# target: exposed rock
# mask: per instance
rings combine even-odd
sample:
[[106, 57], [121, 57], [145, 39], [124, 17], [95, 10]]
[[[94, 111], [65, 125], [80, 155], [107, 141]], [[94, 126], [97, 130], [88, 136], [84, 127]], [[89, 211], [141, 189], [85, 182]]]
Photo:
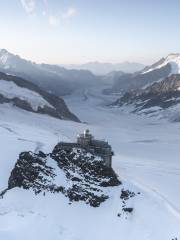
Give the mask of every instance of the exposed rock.
[[134, 197], [135, 195], [135, 193], [128, 190], [121, 189], [123, 190], [121, 190], [121, 194], [120, 198], [126, 201], [127, 200], [130, 198]]
[[79, 148], [79, 149], [74, 148], [73, 147], [71, 151], [67, 150], [61, 150], [60, 146], [56, 145], [51, 155], [51, 157], [57, 161], [60, 167], [64, 169], [65, 171], [71, 169], [78, 167], [79, 174], [85, 175], [84, 176], [89, 182], [93, 181], [100, 186], [105, 187], [112, 186], [116, 186], [120, 183], [115, 173], [112, 168], [106, 166], [103, 159], [94, 155], [86, 150], [84, 149]]
[[154, 112], [162, 111], [163, 110], [168, 109], [175, 106], [180, 103], [180, 74], [176, 74], [170, 76], [163, 80], [155, 83], [148, 87], [147, 88], [136, 91], [131, 91], [126, 93], [114, 103], [113, 102], [112, 106], [125, 107], [130, 106], [132, 107], [130, 111], [136, 113], [151, 114]]
[[[41, 152], [37, 154], [30, 152], [24, 152], [20, 154], [16, 164], [11, 173], [8, 183], [8, 188], [9, 190], [15, 187], [21, 187], [25, 189], [32, 189], [35, 193], [35, 194], [48, 192], [55, 193], [61, 193], [68, 197], [70, 202], [77, 201], [83, 201], [92, 206], [97, 207], [108, 198], [108, 194], [105, 188], [109, 187], [118, 186], [120, 182], [112, 168], [105, 167], [103, 159], [100, 158], [90, 153], [83, 149], [74, 148], [66, 151], [59, 148], [58, 144], [54, 149], [52, 153], [48, 154]], [[61, 175], [64, 175], [62, 181], [58, 180]]]
[[125, 212], [132, 213], [133, 212], [133, 208], [123, 208], [121, 209]]
[[[136, 193], [134, 192], [127, 189], [127, 190], [122, 189], [121, 192], [120, 198], [122, 201], [122, 209], [121, 207], [122, 212], [121, 213], [131, 213], [133, 212], [133, 208], [129, 206], [132, 206], [130, 205], [131, 203], [130, 199], [136, 196]], [[120, 212], [118, 216], [120, 217], [121, 215]], [[139, 191], [137, 194], [139, 195], [140, 193]]]

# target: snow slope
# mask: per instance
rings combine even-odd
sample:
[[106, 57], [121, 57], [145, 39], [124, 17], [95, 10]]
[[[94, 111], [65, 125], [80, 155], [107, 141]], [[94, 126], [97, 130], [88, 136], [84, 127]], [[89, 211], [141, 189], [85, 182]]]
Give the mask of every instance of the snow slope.
[[[143, 118], [135, 115], [122, 113], [117, 109], [108, 109], [103, 106], [113, 99], [100, 94], [100, 89], [90, 89], [67, 98], [66, 101], [73, 111], [77, 113], [81, 120], [88, 123], [88, 128], [99, 138], [107, 138], [116, 153], [112, 165], [124, 183], [112, 191], [110, 199], [97, 208], [93, 208], [82, 203], [68, 204], [68, 200], [62, 195], [54, 195], [50, 194], [36, 196], [29, 191], [17, 189], [8, 192], [0, 202], [0, 239], [10, 240], [39, 239], [48, 240], [52, 239], [75, 240], [107, 240], [112, 239], [141, 240], [165, 240], [180, 239], [180, 193], [179, 189], [180, 183], [180, 164], [179, 159], [180, 123], [172, 124], [167, 122]], [[46, 152], [50, 151], [58, 141], [74, 141], [77, 134], [87, 128], [87, 124], [64, 121], [12, 108], [10, 106], [0, 105], [0, 143], [1, 147], [0, 158], [0, 174], [1, 178], [0, 189], [4, 189], [7, 185], [9, 174], [15, 163], [20, 151], [28, 150], [37, 151], [41, 149]], [[122, 203], [120, 196], [122, 188], [142, 193], [127, 201], [129, 207], [134, 207], [133, 214], [126, 214], [122, 212]], [[116, 216], [120, 213], [121, 217]]]
[[55, 108], [51, 105], [37, 93], [25, 88], [17, 86], [14, 82], [8, 82], [4, 80], [1, 80], [0, 83], [0, 94], [1, 94], [7, 98], [10, 99], [17, 98], [15, 97], [22, 99], [20, 100], [24, 100], [29, 103], [33, 110], [36, 111], [38, 110], [38, 107], [44, 108], [42, 107], [47, 106], [51, 108]]
[[70, 120], [79, 121], [79, 120], [74, 114], [70, 112], [63, 99], [52, 94], [42, 90], [36, 85], [31, 83], [26, 80], [19, 77], [4, 73], [0, 72], [0, 103], [8, 103], [15, 107], [20, 108], [27, 111], [35, 112], [52, 116], [57, 118]]
[[171, 72], [170, 76], [172, 74], [176, 74], [180, 73], [180, 54], [178, 53], [171, 53], [173, 54], [169, 54], [166, 58], [165, 57], [163, 61], [155, 66], [153, 66], [149, 67], [149, 69], [142, 72], [143, 74], [156, 70], [154, 69], [159, 69], [167, 65], [168, 64], [172, 65], [171, 66]]

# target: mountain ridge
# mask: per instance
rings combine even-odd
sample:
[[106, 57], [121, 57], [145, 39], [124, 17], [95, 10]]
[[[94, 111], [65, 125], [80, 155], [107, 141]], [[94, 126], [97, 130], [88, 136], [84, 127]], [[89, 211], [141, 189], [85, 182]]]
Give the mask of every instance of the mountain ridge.
[[136, 72], [142, 70], [144, 67], [144, 65], [140, 63], [134, 62], [125, 61], [125, 62], [118, 63], [102, 62], [95, 61], [93, 62], [89, 62], [82, 64], [67, 64], [61, 65], [68, 68], [69, 69], [84, 69], [89, 70], [93, 73], [97, 75], [105, 75], [110, 73], [111, 72], [116, 71], [120, 71], [128, 73]]
[[57, 65], [43, 64], [37, 64], [34, 62], [22, 58], [18, 55], [13, 54], [4, 49], [0, 49], [0, 71], [3, 72], [21, 77], [26, 79], [34, 83], [44, 90], [50, 92], [59, 96], [63, 96], [72, 93], [76, 89], [80, 88], [84, 88], [90, 85], [100, 84], [101, 79], [93, 74], [89, 71], [81, 70], [68, 70], [63, 67]]
[[137, 90], [135, 91], [131, 91], [126, 93], [111, 105], [116, 106], [123, 108], [129, 109], [130, 112], [141, 114], [145, 114], [150, 116], [161, 117], [165, 117], [173, 121], [180, 121], [180, 74], [172, 74], [172, 75], [158, 82], [156, 82], [149, 86], [144, 89]]
[[45, 91], [40, 88], [34, 84], [22, 78], [16, 76], [8, 75], [4, 73], [0, 72], [0, 104], [7, 103], [12, 104], [17, 107], [27, 111], [38, 113], [46, 114], [60, 119], [64, 119], [76, 121], [81, 122], [74, 114], [70, 112], [63, 99]]
[[179, 53], [175, 53], [175, 54], [171, 53], [166, 57], [161, 59], [153, 64], [149, 66], [147, 66], [142, 70], [133, 74], [128, 74], [120, 75], [118, 78], [114, 79], [114, 82], [111, 88], [106, 91], [106, 92], [111, 93], [117, 93], [119, 92], [124, 93], [130, 91], [139, 90], [137, 89], [145, 88], [149, 85], [153, 84], [155, 82], [160, 81], [168, 77], [173, 74], [179, 74], [180, 72], [180, 55]]

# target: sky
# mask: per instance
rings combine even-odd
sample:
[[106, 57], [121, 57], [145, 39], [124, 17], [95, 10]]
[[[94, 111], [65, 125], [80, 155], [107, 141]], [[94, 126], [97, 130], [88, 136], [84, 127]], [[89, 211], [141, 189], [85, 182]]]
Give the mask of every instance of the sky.
[[39, 63], [64, 64], [78, 64], [92, 61], [109, 62], [116, 63], [126, 61], [140, 62], [145, 64], [149, 64], [173, 52], [180, 52], [180, 33], [179, 29], [180, 23], [180, 0], [0, 0], [0, 7], [1, 11], [0, 18], [0, 48], [4, 48], [11, 52]]

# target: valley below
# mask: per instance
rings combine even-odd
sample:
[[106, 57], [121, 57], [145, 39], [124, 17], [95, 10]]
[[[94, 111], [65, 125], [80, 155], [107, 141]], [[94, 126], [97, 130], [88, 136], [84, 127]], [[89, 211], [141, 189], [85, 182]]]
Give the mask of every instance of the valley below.
[[[13, 240], [28, 239], [42, 240], [55, 239], [72, 240], [119, 239], [134, 240], [138, 239], [149, 240], [171, 240], [180, 238], [180, 194], [179, 190], [180, 180], [179, 156], [180, 136], [180, 123], [172, 123], [165, 119], [160, 119], [127, 113], [121, 109], [106, 106], [118, 97], [111, 95], [103, 95], [101, 90], [107, 86], [92, 87], [75, 92], [71, 95], [65, 97], [65, 101], [72, 112], [80, 119], [82, 123], [61, 120], [48, 116], [37, 114], [14, 108], [7, 104], [0, 104], [0, 124], [1, 146], [0, 157], [1, 161], [0, 174], [1, 178], [0, 185], [0, 192], [7, 187], [9, 177], [21, 151], [37, 151], [51, 152], [55, 145], [60, 141], [75, 142], [77, 134], [88, 128], [98, 139], [106, 139], [111, 145], [115, 154], [113, 158], [113, 169], [118, 175], [122, 185], [108, 189], [109, 199], [98, 208], [93, 208], [82, 202], [68, 204], [68, 200], [62, 195], [53, 194], [35, 195], [31, 191], [15, 188], [7, 192], [0, 201], [0, 239]], [[119, 195], [124, 188], [139, 194], [127, 201], [127, 207], [133, 208], [133, 213], [123, 213], [122, 208], [123, 202]]]

